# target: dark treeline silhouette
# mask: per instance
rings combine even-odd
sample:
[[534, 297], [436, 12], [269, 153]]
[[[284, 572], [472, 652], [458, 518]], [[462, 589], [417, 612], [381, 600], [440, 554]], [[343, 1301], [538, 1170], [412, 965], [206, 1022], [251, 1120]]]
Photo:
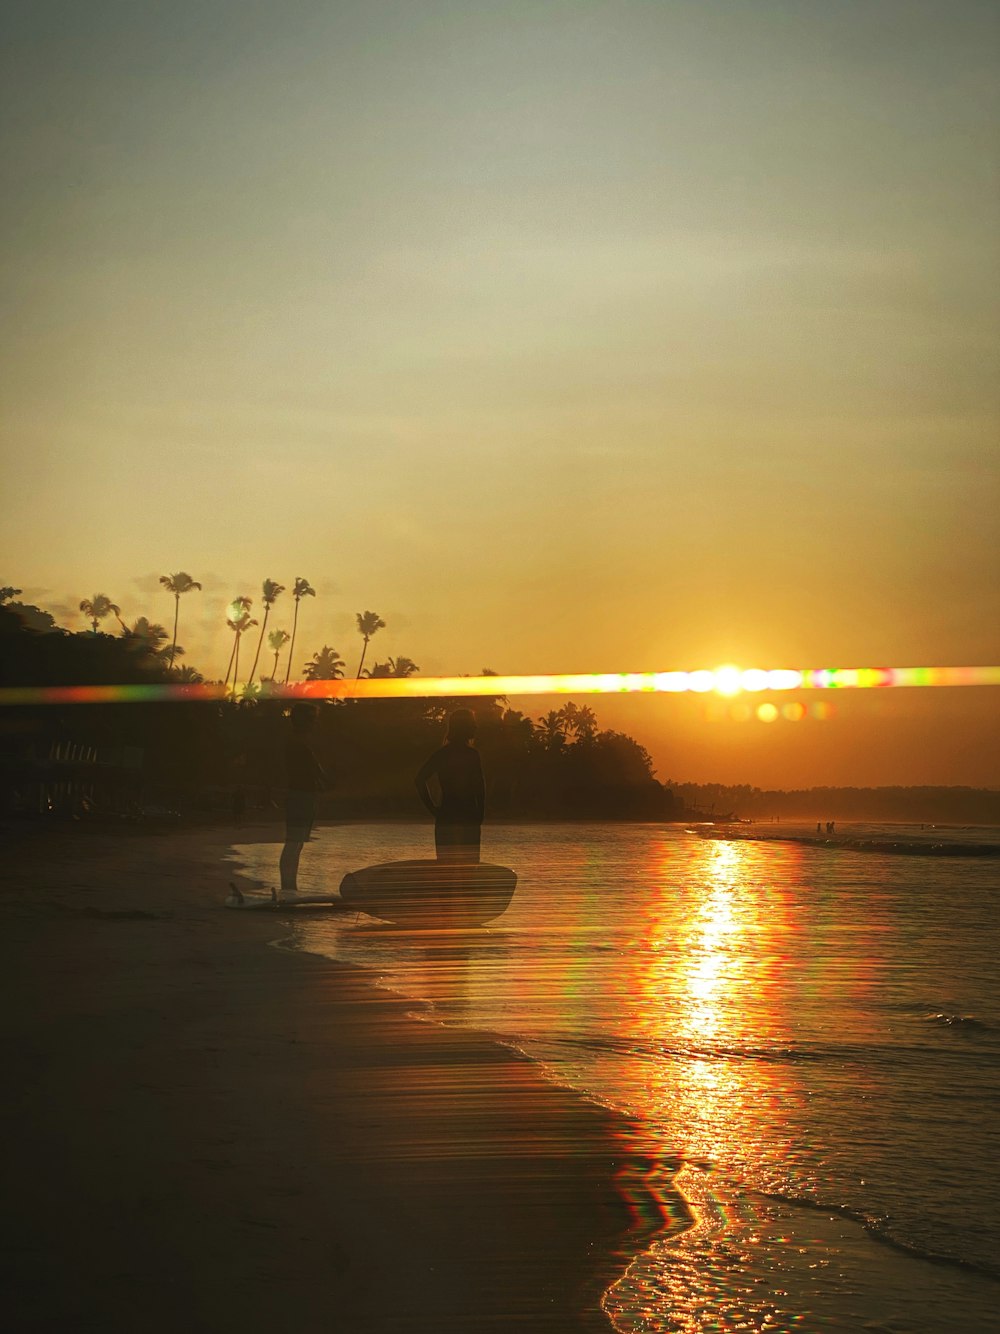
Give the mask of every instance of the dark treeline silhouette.
[[358, 818], [376, 815], [408, 819], [416, 813], [413, 776], [430, 752], [442, 743], [447, 716], [457, 707], [472, 707], [477, 721], [476, 745], [481, 754], [486, 778], [488, 819], [619, 819], [650, 820], [679, 818], [672, 793], [655, 780], [649, 755], [634, 739], [618, 732], [594, 730], [586, 736], [572, 736], [568, 724], [574, 706], [558, 711], [564, 726], [536, 723], [499, 696], [472, 699], [398, 700], [347, 702], [322, 709], [316, 740], [318, 756], [340, 780], [331, 805], [344, 816]]
[[[488, 819], [669, 819], [683, 816], [674, 793], [656, 781], [648, 752], [630, 736], [599, 728], [592, 710], [569, 704], [534, 721], [499, 696], [474, 699], [405, 699], [323, 702], [313, 742], [319, 760], [336, 784], [321, 800], [320, 818], [421, 818], [412, 778], [429, 752], [441, 743], [447, 714], [461, 705], [474, 708], [478, 725], [477, 743], [486, 773]], [[156, 807], [193, 815], [227, 812], [235, 768], [251, 810], [275, 814], [283, 779], [281, 757], [288, 704], [271, 696], [267, 679], [243, 688], [237, 698], [201, 703], [35, 705], [0, 710], [5, 812], [125, 815]], [[0, 685], [124, 685], [201, 679], [192, 667], [169, 666], [184, 651], [168, 631], [143, 619], [114, 636], [93, 628], [75, 633], [60, 628], [48, 613], [17, 600], [18, 589], [0, 590]], [[307, 664], [307, 678], [338, 679], [345, 665], [336, 650], [325, 645]], [[367, 675], [407, 677], [419, 669], [411, 659], [401, 656], [373, 664]], [[357, 617], [364, 648], [383, 623], [373, 612]], [[236, 623], [233, 659], [246, 627]], [[236, 677], [232, 659], [226, 678]]]
[[955, 824], [1000, 824], [1000, 791], [960, 786], [896, 786], [872, 788], [842, 787], [818, 787], [791, 791], [765, 790], [745, 785], [735, 786], [688, 784], [670, 784], [680, 803], [693, 814], [704, 820], [721, 820], [733, 812], [742, 819], [821, 820], [860, 821], [894, 823], [931, 822]]
[[[471, 699], [402, 699], [323, 702], [313, 740], [320, 764], [335, 780], [335, 788], [321, 797], [320, 819], [423, 818], [412, 777], [443, 738], [447, 716], [458, 706], [474, 708], [486, 780], [488, 820], [575, 819], [651, 820], [801, 819], [1000, 824], [1000, 792], [962, 787], [819, 788], [786, 792], [753, 787], [657, 782], [647, 750], [624, 733], [600, 729], [594, 710], [571, 702], [534, 720], [499, 696]], [[283, 784], [282, 747], [288, 704], [270, 696], [271, 682], [265, 677], [242, 687], [224, 702], [18, 706], [0, 709], [0, 812], [131, 815], [160, 808], [198, 817], [230, 812], [234, 772], [238, 770], [250, 809], [276, 818]], [[18, 600], [19, 589], [0, 587], [0, 685], [121, 685], [203, 680], [194, 667], [177, 665], [185, 650], [175, 641], [179, 593], [199, 586], [185, 574], [162, 581], [175, 598], [173, 632], [141, 616], [129, 626], [105, 595], [95, 595], [84, 610], [91, 628], [74, 633], [59, 627], [49, 612]], [[409, 677], [420, 669], [403, 655], [363, 668], [368, 641], [384, 624], [375, 612], [357, 615], [363, 646], [359, 671], [372, 677]], [[305, 663], [306, 679], [341, 679], [346, 665], [337, 650], [326, 644]], [[278, 657], [292, 636], [269, 630], [269, 676], [278, 678]], [[294, 605], [313, 592], [305, 579], [295, 579]], [[265, 603], [273, 603], [282, 587], [265, 580]], [[99, 630], [113, 615], [121, 628], [116, 635]], [[255, 637], [255, 658], [263, 664], [262, 635]]]

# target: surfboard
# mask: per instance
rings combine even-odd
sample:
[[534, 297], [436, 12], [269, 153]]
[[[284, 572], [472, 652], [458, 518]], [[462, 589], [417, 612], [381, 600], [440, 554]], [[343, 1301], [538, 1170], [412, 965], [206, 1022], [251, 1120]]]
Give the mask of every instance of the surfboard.
[[517, 882], [516, 874], [508, 868], [488, 863], [456, 864], [434, 860], [408, 860], [377, 865], [348, 873], [340, 884], [340, 896], [347, 905], [387, 922], [403, 925], [423, 925], [431, 928], [480, 926], [500, 916], [510, 904]]
[[332, 893], [316, 894], [299, 894], [293, 900], [279, 898], [275, 890], [271, 889], [269, 896], [244, 894], [236, 885], [230, 882], [230, 893], [224, 902], [227, 908], [246, 910], [282, 911], [288, 909], [297, 909], [301, 907], [319, 907], [346, 910], [347, 906], [340, 895]]

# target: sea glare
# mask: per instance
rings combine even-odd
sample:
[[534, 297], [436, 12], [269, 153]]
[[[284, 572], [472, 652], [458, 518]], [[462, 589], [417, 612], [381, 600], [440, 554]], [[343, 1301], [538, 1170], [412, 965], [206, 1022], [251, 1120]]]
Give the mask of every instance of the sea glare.
[[[621, 1334], [655, 1331], [877, 1331], [966, 1334], [1000, 1329], [1000, 855], [1000, 830], [839, 825], [829, 843], [814, 826], [754, 825], [766, 839], [706, 839], [675, 825], [559, 824], [486, 827], [482, 859], [511, 866], [520, 877], [512, 905], [489, 929], [434, 932], [395, 929], [347, 914], [298, 916], [293, 927], [297, 947], [371, 969], [373, 981], [420, 1001], [424, 1018], [490, 1031], [537, 1062], [546, 1076], [621, 1114], [622, 1192], [634, 1202], [637, 1224], [663, 1221], [603, 1300], [609, 1319]], [[382, 861], [432, 855], [429, 828], [416, 825], [342, 825], [322, 828], [303, 854], [300, 890], [336, 887], [344, 872]], [[248, 873], [274, 884], [276, 848], [250, 844], [235, 851]], [[902, 855], [927, 842], [952, 844], [956, 855]]]

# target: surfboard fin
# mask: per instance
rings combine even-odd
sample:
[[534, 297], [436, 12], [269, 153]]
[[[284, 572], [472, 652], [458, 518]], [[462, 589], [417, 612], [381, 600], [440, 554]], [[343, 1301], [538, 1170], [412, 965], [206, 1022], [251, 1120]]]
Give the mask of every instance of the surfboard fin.
[[245, 901], [243, 895], [235, 883], [229, 881], [230, 894], [226, 901], [228, 906], [241, 906]]

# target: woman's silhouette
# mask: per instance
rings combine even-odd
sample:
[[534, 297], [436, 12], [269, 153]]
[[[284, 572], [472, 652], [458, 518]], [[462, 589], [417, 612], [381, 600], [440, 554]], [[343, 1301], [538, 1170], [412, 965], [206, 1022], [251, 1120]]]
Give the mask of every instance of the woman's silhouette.
[[[481, 826], [484, 816], [485, 795], [481, 759], [472, 744], [476, 731], [476, 720], [470, 709], [459, 709], [450, 714], [446, 744], [429, 757], [416, 776], [415, 781], [420, 798], [435, 819], [435, 841], [437, 858], [441, 861], [475, 863], [480, 861]], [[440, 800], [436, 803], [428, 785], [433, 777], [440, 788]]]

